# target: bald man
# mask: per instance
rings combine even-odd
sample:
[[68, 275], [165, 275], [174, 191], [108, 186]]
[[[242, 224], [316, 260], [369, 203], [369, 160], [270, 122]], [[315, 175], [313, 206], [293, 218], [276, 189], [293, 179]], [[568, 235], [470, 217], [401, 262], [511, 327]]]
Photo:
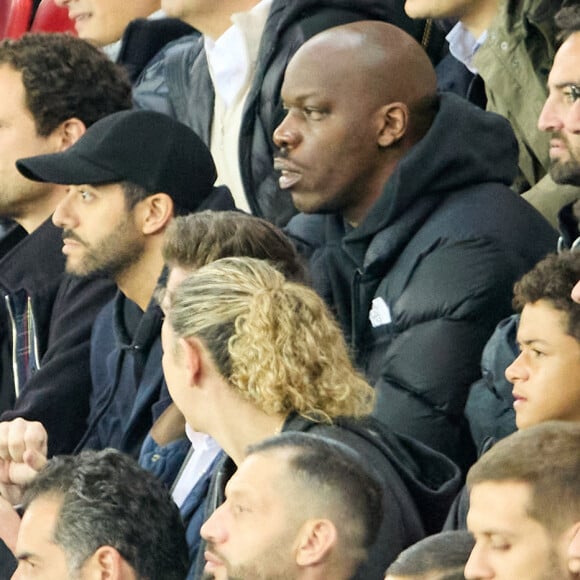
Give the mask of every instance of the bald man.
[[289, 194], [301, 214], [292, 219], [287, 229], [309, 256], [314, 285], [336, 313], [360, 365], [377, 389], [376, 416], [394, 429], [435, 447], [466, 468], [474, 458], [474, 448], [462, 413], [469, 385], [478, 377], [481, 351], [496, 323], [511, 312], [512, 284], [555, 246], [556, 234], [542, 217], [509, 189], [517, 171], [518, 147], [507, 120], [481, 110], [452, 94], [437, 95], [434, 70], [421, 47], [403, 31], [385, 23], [365, 21], [325, 30], [304, 44], [290, 61], [282, 87], [282, 97], [287, 114], [274, 133], [279, 186]]

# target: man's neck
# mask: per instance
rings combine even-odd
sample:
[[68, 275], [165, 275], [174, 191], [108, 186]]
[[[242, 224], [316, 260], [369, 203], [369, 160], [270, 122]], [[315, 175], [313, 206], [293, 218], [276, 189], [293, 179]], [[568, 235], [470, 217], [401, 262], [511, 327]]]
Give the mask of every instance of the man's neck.
[[259, 3], [259, 0], [229, 0], [231, 1], [216, 3], [216, 7], [212, 6], [205, 14], [196, 14], [189, 18], [185, 15], [183, 20], [198, 30], [205, 36], [207, 36], [215, 41], [232, 25], [231, 15], [240, 12], [245, 12], [250, 10]]
[[285, 415], [268, 415], [257, 409], [251, 404], [240, 401], [237, 408], [231, 409], [231, 417], [226, 417], [228, 411], [223, 409], [219, 413], [225, 412], [220, 418], [220, 424], [216, 426], [216, 432], [211, 434], [237, 466], [244, 459], [247, 447], [280, 433], [285, 421]]
[[489, 27], [498, 13], [499, 4], [499, 0], [479, 0], [475, 2], [472, 2], [470, 10], [460, 18], [461, 22], [477, 40]]
[[30, 201], [30, 205], [13, 218], [28, 234], [32, 233], [44, 223], [53, 213], [57, 205], [66, 192], [66, 188], [59, 186], [55, 186], [54, 190], [44, 196], [39, 196]]
[[117, 277], [115, 281], [120, 291], [128, 298], [134, 302], [145, 312], [152, 298], [163, 269], [163, 261], [160, 250], [158, 253], [150, 253], [144, 252], [140, 259], [129, 267], [121, 274]]

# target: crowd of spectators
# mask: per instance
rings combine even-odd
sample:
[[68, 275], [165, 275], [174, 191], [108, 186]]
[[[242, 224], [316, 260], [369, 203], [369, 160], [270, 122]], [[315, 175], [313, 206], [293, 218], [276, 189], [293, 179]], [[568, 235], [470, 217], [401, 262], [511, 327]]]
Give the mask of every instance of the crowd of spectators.
[[224, 0], [140, 0], [123, 4], [106, 0], [53, 0], [70, 18], [71, 32], [35, 32], [0, 40], [0, 433], [0, 580], [102, 578], [121, 580], [422, 579], [572, 580], [580, 573], [580, 4], [575, 0], [358, 0]]

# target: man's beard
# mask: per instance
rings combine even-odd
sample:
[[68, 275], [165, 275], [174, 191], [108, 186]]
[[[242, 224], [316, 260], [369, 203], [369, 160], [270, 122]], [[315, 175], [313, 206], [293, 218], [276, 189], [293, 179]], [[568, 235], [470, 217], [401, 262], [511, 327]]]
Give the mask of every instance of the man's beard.
[[554, 136], [561, 140], [566, 146], [570, 157], [568, 160], [564, 161], [557, 159], [551, 159], [550, 174], [554, 182], [561, 184], [580, 186], [580, 160], [576, 154], [577, 152], [572, 149], [568, 140], [562, 134], [554, 134]]
[[[215, 554], [224, 564], [227, 571], [227, 580], [293, 580], [297, 577], [295, 572], [284, 568], [288, 567], [289, 549], [287, 543], [291, 540], [287, 539], [287, 541], [274, 543], [254, 560], [235, 565], [231, 565], [228, 561], [214, 546], [210, 541], [207, 545], [208, 550]], [[216, 576], [204, 572], [203, 580], [213, 580]]]
[[569, 160], [564, 162], [557, 160], [551, 162], [550, 174], [554, 182], [565, 185], [569, 185], [580, 186], [580, 163], [575, 160]]
[[115, 280], [131, 266], [139, 260], [143, 253], [143, 241], [132, 234], [128, 223], [125, 219], [109, 236], [101, 240], [93, 246], [84, 243], [76, 236], [65, 232], [64, 237], [68, 236], [78, 240], [84, 245], [86, 252], [80, 261], [70, 265], [67, 259], [66, 269], [68, 273], [81, 277], [90, 276], [103, 276]]

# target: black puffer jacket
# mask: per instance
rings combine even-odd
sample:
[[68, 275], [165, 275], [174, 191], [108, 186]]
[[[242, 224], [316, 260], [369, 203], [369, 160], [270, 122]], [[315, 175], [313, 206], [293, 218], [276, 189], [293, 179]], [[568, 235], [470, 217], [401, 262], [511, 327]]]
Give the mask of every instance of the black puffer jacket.
[[397, 431], [410, 435], [448, 455], [465, 468], [475, 455], [463, 411], [469, 387], [480, 375], [479, 364], [483, 347], [498, 321], [511, 313], [512, 284], [555, 246], [556, 233], [538, 213], [509, 189], [516, 171], [517, 151], [512, 130], [505, 119], [483, 111], [452, 94], [442, 94], [437, 115], [427, 135], [407, 153], [385, 185], [382, 194], [359, 228], [347, 228], [339, 215], [297, 215], [290, 223], [287, 230], [311, 252], [311, 274], [316, 288], [334, 310], [356, 354], [357, 362], [377, 389], [376, 416]]
[[[308, 38], [325, 29], [348, 22], [371, 19], [386, 21], [397, 25], [420, 38], [424, 29], [405, 15], [402, 1], [391, 0], [274, 0], [261, 41], [256, 72], [246, 103], [240, 134], [240, 168], [245, 191], [253, 213], [283, 226], [296, 211], [288, 194], [278, 189], [278, 176], [273, 170], [273, 156], [275, 149], [272, 140], [273, 131], [282, 117], [280, 90], [286, 65], [294, 53]], [[134, 100], [137, 107], [161, 111], [188, 125], [209, 145], [214, 105], [214, 93], [202, 38], [169, 47], [166, 57], [157, 59], [149, 66], [135, 85]], [[441, 47], [441, 33], [433, 27], [429, 40], [435, 54]]]

